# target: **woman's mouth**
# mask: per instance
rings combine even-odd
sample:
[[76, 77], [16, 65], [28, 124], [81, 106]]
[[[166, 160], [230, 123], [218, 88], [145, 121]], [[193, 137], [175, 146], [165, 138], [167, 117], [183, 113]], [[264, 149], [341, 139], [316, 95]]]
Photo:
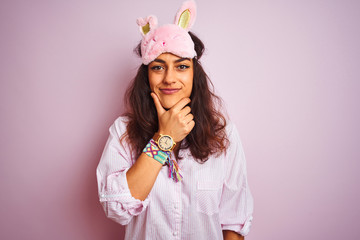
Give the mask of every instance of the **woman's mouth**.
[[163, 88], [159, 90], [164, 94], [170, 94], [168, 95], [176, 93], [181, 89], [179, 88]]

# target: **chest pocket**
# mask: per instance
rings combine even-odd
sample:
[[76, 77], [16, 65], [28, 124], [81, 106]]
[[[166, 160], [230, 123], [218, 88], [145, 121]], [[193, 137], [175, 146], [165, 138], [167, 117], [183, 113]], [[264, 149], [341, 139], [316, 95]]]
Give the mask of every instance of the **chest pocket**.
[[209, 215], [215, 214], [219, 212], [219, 207], [221, 196], [221, 190], [222, 190], [221, 186], [219, 182], [211, 181], [198, 181], [197, 183], [196, 196], [197, 211]]

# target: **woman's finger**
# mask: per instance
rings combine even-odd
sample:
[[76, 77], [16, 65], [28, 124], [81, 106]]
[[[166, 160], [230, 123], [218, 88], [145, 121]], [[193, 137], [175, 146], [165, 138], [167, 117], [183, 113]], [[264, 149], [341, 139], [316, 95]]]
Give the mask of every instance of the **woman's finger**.
[[188, 123], [194, 119], [194, 117], [191, 113], [187, 115], [186, 115], [184, 119], [185, 123], [190, 124]]
[[190, 133], [192, 129], [193, 129], [195, 125], [195, 121], [193, 120], [191, 120], [188, 125], [188, 132]]
[[151, 96], [153, 99], [158, 115], [158, 117], [165, 113], [166, 111], [162, 106], [158, 97], [156, 94], [152, 92], [151, 95]]
[[181, 116], [186, 116], [191, 112], [191, 108], [188, 106], [187, 106], [183, 108], [179, 113]]
[[189, 98], [183, 98], [175, 104], [171, 109], [176, 112], [180, 112], [187, 104], [191, 102], [191, 99]]

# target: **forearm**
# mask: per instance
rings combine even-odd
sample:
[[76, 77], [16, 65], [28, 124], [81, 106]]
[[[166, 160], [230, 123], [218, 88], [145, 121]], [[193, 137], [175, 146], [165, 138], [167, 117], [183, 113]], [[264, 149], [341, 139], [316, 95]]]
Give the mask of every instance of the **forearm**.
[[131, 193], [133, 197], [142, 201], [146, 199], [152, 188], [161, 169], [163, 165], [154, 159], [150, 157], [143, 153], [142, 153], [133, 166], [128, 170], [126, 175], [129, 188]]
[[245, 239], [244, 236], [242, 236], [233, 231], [227, 230], [223, 230], [223, 239], [226, 240], [243, 240]]

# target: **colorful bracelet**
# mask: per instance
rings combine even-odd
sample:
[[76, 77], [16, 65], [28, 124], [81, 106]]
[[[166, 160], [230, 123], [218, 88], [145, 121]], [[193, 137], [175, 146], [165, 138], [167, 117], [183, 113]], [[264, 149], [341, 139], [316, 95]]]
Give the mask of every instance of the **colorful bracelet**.
[[167, 162], [168, 158], [170, 158], [170, 154], [171, 153], [160, 150], [156, 143], [152, 138], [143, 150], [144, 153], [150, 157], [155, 159], [157, 161], [163, 165]]
[[155, 142], [152, 138], [143, 150], [143, 154], [144, 153], [148, 156], [154, 159], [163, 165], [166, 164], [169, 166], [169, 177], [173, 179], [176, 182], [181, 181], [183, 177], [182, 176], [178, 165], [176, 161], [170, 159], [170, 152], [166, 151], [162, 151], [158, 146], [156, 142]]

